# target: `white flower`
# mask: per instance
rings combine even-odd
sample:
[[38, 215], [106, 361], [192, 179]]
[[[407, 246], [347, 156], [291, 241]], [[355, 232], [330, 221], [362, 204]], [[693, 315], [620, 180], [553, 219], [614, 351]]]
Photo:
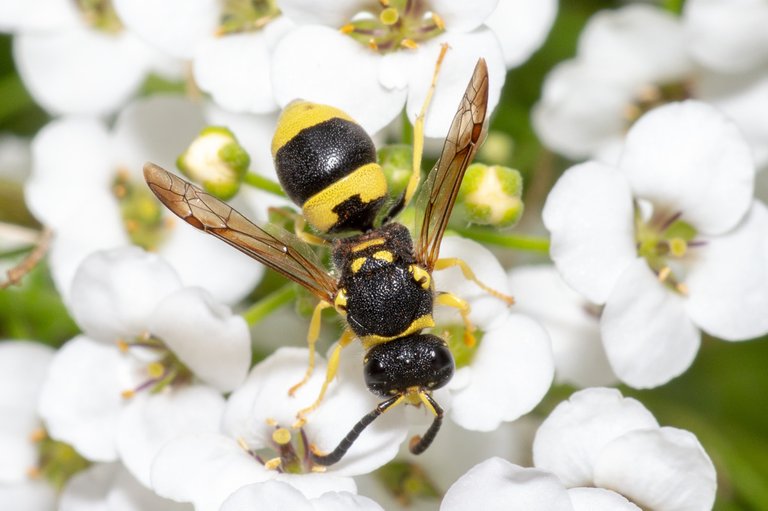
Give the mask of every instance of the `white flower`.
[[88, 459], [107, 462], [121, 459], [133, 476], [148, 486], [150, 466], [155, 454], [168, 440], [184, 433], [218, 430], [224, 403], [221, 393], [235, 388], [244, 380], [250, 361], [250, 341], [246, 324], [241, 317], [232, 315], [229, 309], [216, 303], [202, 289], [182, 288], [176, 273], [158, 257], [132, 247], [108, 252], [97, 252], [86, 259], [75, 277], [72, 292], [72, 313], [86, 334], [69, 341], [56, 353], [41, 396], [40, 411], [53, 437], [70, 443]]
[[747, 339], [768, 332], [768, 249], [764, 234], [768, 228], [768, 211], [763, 204], [752, 200], [754, 172], [749, 150], [734, 125], [708, 105], [691, 101], [662, 107], [644, 116], [631, 130], [617, 168], [590, 162], [570, 168], [552, 189], [543, 212], [543, 221], [552, 234], [551, 256], [566, 282], [595, 304], [606, 304], [601, 317], [601, 332], [610, 364], [620, 380], [636, 387], [659, 386], [688, 368], [698, 349], [700, 338], [699, 328], [727, 340]]
[[548, 265], [517, 266], [508, 273], [510, 289], [516, 297], [515, 310], [528, 315], [540, 322], [548, 332], [551, 340], [555, 364], [555, 381], [583, 387], [614, 384], [617, 380], [610, 367], [600, 338], [599, 323], [600, 308], [586, 300], [563, 281], [555, 267]]
[[192, 511], [192, 506], [178, 503], [161, 498], [142, 485], [127, 472], [125, 468], [116, 463], [102, 463], [93, 465], [86, 470], [75, 475], [64, 488], [61, 494], [58, 511], [81, 511], [85, 509], [102, 509], [110, 511]]
[[[228, 28], [226, 20], [231, 14], [226, 7], [248, 9], [242, 5], [236, 6], [234, 2], [229, 6], [215, 0], [114, 0], [116, 11], [127, 26], [148, 43], [178, 58], [191, 61], [195, 83], [204, 91], [209, 93], [217, 104], [226, 109], [236, 112], [267, 113], [278, 109], [273, 93], [270, 70], [273, 46], [292, 27], [292, 23], [267, 2], [260, 3], [245, 19]], [[259, 7], [265, 12], [256, 12]]]
[[35, 439], [42, 425], [37, 412], [37, 403], [44, 378], [55, 351], [42, 344], [24, 341], [2, 341], [0, 345], [0, 453], [0, 507], [4, 509], [18, 509], [22, 511], [41, 511], [55, 509], [55, 489], [45, 481], [35, 479], [29, 476], [39, 469], [39, 450]]
[[107, 19], [107, 13], [95, 17], [79, 8], [77, 2], [55, 1], [28, 1], [9, 0], [3, 3], [9, 18], [4, 18], [0, 10], [0, 17], [9, 25], [4, 28], [15, 32], [13, 50], [14, 60], [20, 75], [30, 93], [37, 102], [52, 114], [84, 114], [105, 115], [113, 112], [134, 95], [149, 73], [160, 66], [174, 68], [173, 63], [150, 48], [130, 32], [121, 27], [118, 20]]
[[[468, 357], [460, 359], [456, 373], [444, 390], [438, 391], [436, 396], [449, 398], [449, 417], [464, 428], [481, 431], [495, 430], [503, 421], [513, 421], [532, 410], [545, 395], [552, 382], [554, 367], [549, 337], [541, 326], [526, 316], [510, 312], [507, 304], [465, 278], [457, 266], [433, 273], [436, 291], [449, 291], [467, 301], [471, 308], [470, 319], [483, 333], [478, 346]], [[510, 294], [505, 271], [490, 251], [473, 241], [453, 236], [443, 239], [440, 254], [441, 258], [457, 257], [465, 261], [480, 281], [502, 293]], [[436, 328], [434, 333], [440, 334], [441, 325], [461, 323], [457, 313], [438, 306], [435, 312]], [[459, 345], [463, 340], [457, 339], [451, 342]]]
[[309, 499], [300, 492], [288, 484], [278, 481], [267, 481], [242, 487], [230, 496], [221, 507], [219, 511], [237, 511], [247, 509], [258, 509], [262, 511], [280, 511], [285, 510], [302, 511], [383, 511], [381, 507], [370, 499], [347, 492], [327, 492], [316, 498]]
[[132, 241], [155, 249], [172, 264], [186, 285], [199, 285], [212, 292], [216, 298], [229, 303], [239, 300], [249, 292], [263, 273], [263, 267], [245, 256], [180, 221], [162, 207], [151, 194], [141, 175], [142, 165], [149, 160], [169, 168], [205, 124], [200, 108], [180, 98], [156, 97], [135, 102], [122, 112], [111, 133], [100, 120], [78, 117], [69, 117], [51, 122], [38, 133], [33, 142], [33, 171], [25, 189], [28, 206], [41, 222], [56, 232], [51, 246], [50, 261], [53, 278], [60, 293], [68, 300], [75, 270], [84, 258], [93, 251], [127, 245]]
[[[544, 143], [574, 160], [594, 156], [614, 163], [627, 127], [644, 112], [663, 103], [692, 97], [712, 103], [735, 121], [752, 147], [759, 166], [768, 164], [768, 133], [765, 128], [765, 96], [768, 85], [767, 67], [753, 69], [749, 72], [729, 73], [707, 68], [708, 63], [734, 55], [730, 62], [739, 67], [752, 56], [759, 61], [765, 51], [739, 51], [739, 47], [762, 48], [765, 35], [760, 21], [767, 16], [764, 2], [738, 2], [705, 0], [687, 4], [683, 20], [650, 5], [632, 5], [613, 11], [603, 11], [593, 16], [580, 37], [577, 58], [557, 64], [545, 82], [541, 100], [533, 111], [534, 127]], [[732, 45], [723, 44], [730, 36]], [[722, 29], [712, 29], [713, 23]]]
[[694, 435], [687, 431], [669, 427], [659, 427], [654, 417], [637, 401], [623, 397], [614, 389], [594, 388], [574, 393], [569, 401], [561, 403], [539, 427], [533, 446], [535, 468], [524, 468], [499, 458], [490, 458], [471, 469], [448, 490], [440, 507], [441, 511], [457, 511], [476, 508], [492, 510], [508, 509], [511, 501], [522, 509], [533, 511], [592, 511], [596, 510], [637, 511], [641, 509], [674, 510], [709, 510], [715, 501], [716, 476], [713, 464]]
[[[342, 460], [322, 473], [312, 471], [312, 464], [304, 455], [310, 444], [325, 452], [331, 451], [361, 417], [374, 409], [378, 401], [366, 388], [362, 378], [360, 349], [350, 346], [342, 354], [338, 377], [334, 381], [319, 408], [310, 414], [302, 432], [292, 428], [299, 410], [311, 404], [316, 398], [325, 375], [325, 361], [319, 356], [312, 378], [291, 397], [287, 393], [289, 388], [302, 379], [309, 356], [306, 349], [282, 348], [253, 368], [248, 380], [229, 397], [223, 421], [223, 434], [200, 434], [181, 437], [169, 443], [157, 456], [152, 471], [152, 485], [160, 494], [178, 501], [194, 502], [197, 511], [218, 510], [222, 502], [238, 489], [248, 484], [274, 480], [285, 482], [296, 488], [308, 498], [315, 498], [328, 491], [356, 491], [354, 480], [349, 476], [370, 472], [393, 458], [406, 434], [402, 406], [386, 413], [365, 430]], [[271, 460], [280, 462], [270, 468], [264, 466]]]
[[558, 405], [540, 427], [533, 444], [534, 462], [537, 468], [552, 472], [568, 487], [592, 486], [609, 489], [619, 493], [643, 509], [711, 509], [716, 493], [716, 476], [713, 464], [694, 435], [687, 431], [670, 427], [660, 427], [651, 413], [636, 400], [624, 397], [615, 389], [594, 388], [574, 393], [569, 400]]
[[[287, 34], [276, 45], [273, 58], [273, 84], [277, 101], [282, 106], [297, 98], [334, 105], [348, 113], [370, 132], [375, 133], [391, 122], [405, 105], [409, 119], [413, 122], [421, 108], [429, 86], [441, 44], [451, 46], [443, 63], [434, 97], [425, 121], [425, 134], [430, 137], [444, 137], [477, 60], [485, 57], [489, 71], [489, 111], [494, 109], [498, 101], [507, 65], [515, 65], [525, 60], [541, 41], [548, 30], [556, 10], [556, 2], [505, 1], [485, 0], [471, 4], [447, 0], [416, 1], [407, 12], [394, 3], [385, 8], [372, 6], [370, 1], [350, 0], [333, 4], [290, 0], [282, 0], [279, 5], [285, 15], [301, 25]], [[392, 25], [384, 21], [396, 11], [397, 20]]]

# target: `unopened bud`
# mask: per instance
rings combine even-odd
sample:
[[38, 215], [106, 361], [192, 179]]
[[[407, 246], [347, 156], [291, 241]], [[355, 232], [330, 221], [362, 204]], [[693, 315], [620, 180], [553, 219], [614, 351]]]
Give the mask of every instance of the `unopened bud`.
[[483, 225], [491, 225], [499, 227], [508, 227], [516, 224], [522, 215], [524, 207], [521, 197], [523, 188], [521, 174], [516, 170], [501, 166], [487, 166], [483, 164], [473, 164], [467, 170], [460, 191], [456, 207], [468, 222]]
[[208, 193], [225, 200], [234, 196], [238, 191], [243, 177], [247, 171], [250, 164], [250, 158], [248, 154], [237, 141], [234, 135], [229, 129], [222, 127], [206, 127], [177, 160], [177, 166], [187, 177], [201, 184]]

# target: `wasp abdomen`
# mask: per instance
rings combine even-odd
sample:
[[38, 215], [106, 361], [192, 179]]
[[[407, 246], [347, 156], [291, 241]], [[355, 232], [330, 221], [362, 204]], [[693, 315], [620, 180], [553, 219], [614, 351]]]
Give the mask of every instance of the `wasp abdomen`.
[[365, 130], [342, 111], [335, 108], [303, 101], [297, 101], [290, 104], [282, 114], [273, 140], [272, 149], [277, 174], [282, 186], [291, 200], [301, 207], [308, 222], [322, 232], [332, 232], [350, 229], [365, 231], [370, 229], [387, 193], [386, 180], [380, 166], [376, 162], [375, 146]]

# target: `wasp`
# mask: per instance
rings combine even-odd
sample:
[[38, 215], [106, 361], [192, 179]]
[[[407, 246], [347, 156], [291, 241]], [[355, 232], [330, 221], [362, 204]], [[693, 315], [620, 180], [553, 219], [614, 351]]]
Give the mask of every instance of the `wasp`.
[[[435, 304], [457, 307], [466, 324], [465, 343], [474, 343], [468, 303], [451, 294], [435, 292], [431, 272], [458, 264], [464, 275], [491, 293], [511, 303], [511, 299], [480, 283], [466, 264], [458, 259], [438, 260], [440, 245], [467, 166], [473, 158], [484, 133], [488, 94], [488, 72], [484, 60], [479, 59], [451, 125], [440, 156], [417, 197], [416, 236], [394, 218], [411, 200], [420, 180], [424, 114], [437, 76], [439, 60], [428, 96], [415, 125], [414, 161], [411, 178], [401, 197], [385, 211], [387, 185], [371, 138], [345, 113], [333, 107], [302, 101], [292, 102], [282, 113], [273, 139], [272, 150], [279, 179], [288, 196], [302, 208], [302, 218], [325, 236], [315, 236], [297, 228], [297, 235], [271, 224], [256, 225], [221, 200], [149, 162], [144, 167], [145, 178], [152, 191], [171, 211], [191, 225], [217, 237], [302, 286], [320, 300], [311, 317], [308, 337], [310, 360], [305, 377], [288, 392], [292, 393], [310, 378], [314, 365], [315, 343], [319, 335], [321, 310], [332, 307], [346, 320], [346, 327], [330, 356], [325, 379], [317, 401], [297, 414], [297, 426], [304, 423], [307, 414], [318, 406], [337, 371], [341, 350], [358, 337], [366, 350], [364, 361], [364, 378], [370, 391], [386, 399], [359, 421], [332, 452], [324, 454], [311, 449], [313, 463], [326, 466], [339, 461], [365, 428], [378, 417], [398, 404], [424, 405], [435, 418], [423, 436], [412, 437], [409, 448], [416, 455], [427, 449], [440, 429], [444, 413], [430, 393], [448, 383], [456, 366], [446, 340], [421, 331], [434, 326], [432, 312]], [[327, 271], [311, 248], [311, 243], [330, 243], [335, 274]], [[353, 235], [329, 237], [352, 230]]]

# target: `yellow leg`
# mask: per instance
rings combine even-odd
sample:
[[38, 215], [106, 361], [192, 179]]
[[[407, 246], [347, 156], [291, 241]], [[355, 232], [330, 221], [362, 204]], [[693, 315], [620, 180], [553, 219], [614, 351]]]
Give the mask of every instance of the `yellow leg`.
[[426, 113], [434, 93], [439, 72], [441, 66], [448, 48], [448, 44], [443, 44], [434, 69], [433, 77], [422, 107], [415, 121], [414, 128], [413, 156], [412, 165], [412, 173], [405, 191], [403, 208], [407, 206], [412, 198], [417, 188], [421, 178], [421, 165], [424, 143], [424, 125]]
[[446, 258], [442, 259], [437, 259], [434, 270], [442, 270], [454, 266], [458, 266], [466, 279], [472, 281], [485, 291], [493, 296], [502, 300], [509, 305], [514, 304], [514, 298], [498, 291], [490, 287], [479, 281], [472, 270], [467, 264], [466, 262], [458, 258]]
[[329, 303], [321, 300], [315, 308], [312, 315], [307, 336], [307, 341], [309, 349], [309, 364], [303, 379], [298, 383], [294, 385], [289, 389], [288, 394], [293, 396], [297, 390], [307, 382], [311, 376], [315, 365], [315, 348], [316, 342], [319, 337], [321, 322], [321, 314], [324, 309], [331, 307]]
[[341, 350], [352, 342], [355, 338], [353, 333], [349, 330], [345, 330], [333, 351], [328, 361], [328, 365], [326, 373], [326, 377], [321, 388], [319, 395], [313, 404], [301, 410], [297, 414], [297, 420], [293, 428], [298, 428], [305, 424], [307, 415], [313, 411], [320, 405], [330, 383], [335, 378], [338, 368]]
[[474, 326], [469, 318], [470, 308], [468, 302], [450, 293], [439, 293], [435, 299], [435, 304], [448, 306], [456, 308], [459, 312], [465, 325], [464, 341], [467, 346], [472, 347], [477, 343], [473, 333], [474, 331]]

